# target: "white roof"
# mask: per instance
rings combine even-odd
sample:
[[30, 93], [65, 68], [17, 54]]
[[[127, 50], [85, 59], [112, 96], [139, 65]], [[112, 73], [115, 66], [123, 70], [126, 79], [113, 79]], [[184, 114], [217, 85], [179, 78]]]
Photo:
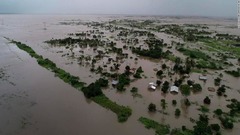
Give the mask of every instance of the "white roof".
[[156, 86], [151, 85], [150, 88], [154, 90], [156, 90]]
[[157, 86], [154, 82], [150, 82], [149, 84], [149, 88], [154, 89], [152, 90], [156, 90]]
[[170, 91], [171, 92], [177, 92], [178, 93], [179, 92], [179, 88], [176, 86], [171, 86]]
[[112, 83], [113, 85], [117, 85], [118, 84], [118, 80], [113, 80]]
[[205, 76], [200, 76], [199, 79], [202, 80], [207, 80], [207, 77]]
[[157, 86], [156, 85], [156, 83], [152, 82], [150, 82], [149, 85]]

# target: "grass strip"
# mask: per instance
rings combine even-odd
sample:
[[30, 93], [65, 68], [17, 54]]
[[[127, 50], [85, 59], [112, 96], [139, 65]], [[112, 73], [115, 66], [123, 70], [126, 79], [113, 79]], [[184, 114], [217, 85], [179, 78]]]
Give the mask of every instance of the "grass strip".
[[156, 135], [166, 135], [170, 133], [170, 127], [167, 125], [159, 124], [159, 123], [155, 121], [144, 117], [140, 117], [138, 120], [143, 124], [144, 124], [147, 129], [151, 129], [151, 128], [155, 130]]

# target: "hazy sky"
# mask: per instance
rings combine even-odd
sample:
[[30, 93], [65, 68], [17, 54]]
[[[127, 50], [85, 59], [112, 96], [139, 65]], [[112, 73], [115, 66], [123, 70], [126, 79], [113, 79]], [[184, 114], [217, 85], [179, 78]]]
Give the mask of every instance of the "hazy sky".
[[127, 14], [150, 15], [181, 15], [204, 16], [214, 16], [233, 17], [237, 17], [237, 0], [0, 0], [0, 13], [36, 13], [40, 14], [45, 13], [55, 14], [53, 13], [64, 14]]

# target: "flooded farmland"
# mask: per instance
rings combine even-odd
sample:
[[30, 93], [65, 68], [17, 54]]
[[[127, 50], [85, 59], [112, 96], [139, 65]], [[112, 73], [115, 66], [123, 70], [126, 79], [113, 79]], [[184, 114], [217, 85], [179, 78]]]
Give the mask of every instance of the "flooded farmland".
[[[170, 129], [180, 129], [184, 126], [192, 131], [197, 122], [200, 114], [208, 115], [209, 124], [219, 123], [221, 134], [236, 134], [240, 133], [239, 112], [230, 118], [234, 125], [233, 129], [228, 129], [222, 125], [221, 117], [213, 113], [217, 109], [221, 109], [229, 119], [227, 112], [231, 109], [225, 106], [230, 104], [232, 99], [240, 99], [240, 78], [232, 75], [230, 71], [240, 72], [239, 66], [240, 48], [235, 48], [230, 45], [239, 43], [240, 31], [236, 29], [236, 20], [217, 18], [185, 18], [149, 16], [110, 16], [78, 15], [66, 16], [50, 15], [46, 16], [40, 15], [0, 15], [4, 21], [0, 26], [0, 105], [1, 111], [0, 134], [7, 135], [26, 135], [59, 134], [63, 135], [74, 134], [99, 134], [116, 135], [120, 134], [131, 135], [139, 134], [148, 135], [156, 134], [153, 129], [148, 129], [139, 121], [139, 117], [145, 117], [165, 125], [169, 125]], [[19, 49], [15, 44], [11, 43], [8, 39], [14, 40], [30, 46], [36, 53], [54, 62], [58, 67], [71, 74], [80, 78], [80, 80], [88, 85], [103, 77], [108, 80], [108, 87], [102, 88], [102, 93], [112, 101], [120, 105], [127, 106], [133, 111], [131, 115], [124, 123], [119, 123], [116, 114], [84, 96], [84, 93], [71, 86], [59, 78], [52, 72], [40, 66], [36, 60], [25, 52]], [[184, 94], [181, 89], [181, 85], [187, 85], [190, 80], [201, 86], [201, 91], [195, 92], [191, 89], [190, 94]], [[111, 84], [113, 80], [121, 81], [119, 76], [127, 71], [130, 83], [121, 87], [115, 87]], [[154, 90], [149, 89], [149, 83], [158, 81], [162, 83]], [[169, 92], [171, 86], [178, 86], [180, 90], [177, 94]], [[156, 104], [156, 112], [149, 112], [148, 108], [150, 103]], [[206, 96], [210, 98], [212, 104], [203, 104]], [[164, 81], [169, 83], [167, 91], [163, 92]], [[144, 71], [139, 74], [135, 73], [139, 66]], [[175, 109], [180, 109], [180, 116], [175, 116]], [[186, 72], [188, 63], [192, 63], [190, 71]], [[184, 104], [187, 98], [190, 102], [190, 106]], [[163, 99], [166, 103], [165, 109], [161, 103]], [[138, 89], [135, 93], [130, 90], [134, 87]], [[215, 84], [216, 78], [220, 78], [219, 84]], [[225, 91], [216, 92], [223, 86]], [[206, 81], [200, 80], [199, 77], [206, 77]], [[176, 100], [177, 104], [173, 106], [172, 101]], [[200, 111], [201, 107], [208, 111]], [[184, 35], [188, 32], [194, 35]], [[161, 70], [161, 75], [155, 75]], [[202, 52], [198, 57], [197, 52]], [[189, 85], [189, 90], [194, 85]], [[161, 53], [154, 51], [159, 49]], [[215, 89], [209, 92], [209, 88]]]

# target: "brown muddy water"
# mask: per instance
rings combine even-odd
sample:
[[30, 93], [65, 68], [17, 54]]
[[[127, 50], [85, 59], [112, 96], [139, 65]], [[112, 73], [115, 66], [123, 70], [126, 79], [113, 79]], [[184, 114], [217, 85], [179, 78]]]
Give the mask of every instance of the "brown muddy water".
[[[190, 75], [190, 78], [201, 84], [203, 88], [203, 92], [196, 94], [191, 94], [188, 98], [197, 105], [192, 105], [187, 108], [182, 107], [180, 103], [185, 97], [180, 94], [174, 95], [169, 93], [165, 95], [161, 93], [160, 89], [152, 92], [147, 89], [148, 83], [157, 79], [153, 68], [161, 69], [161, 65], [165, 63], [170, 67], [174, 65], [169, 61], [163, 60], [151, 60], [140, 56], [137, 63], [132, 59], [128, 59], [123, 62], [119, 72], [123, 72], [125, 65], [130, 65], [135, 68], [142, 66], [144, 72], [145, 78], [132, 82], [127, 91], [122, 93], [116, 92], [116, 89], [110, 87], [104, 90], [104, 93], [112, 100], [122, 105], [130, 106], [134, 112], [127, 122], [123, 123], [118, 123], [117, 118], [115, 114], [88, 100], [84, 97], [83, 93], [78, 91], [58, 78], [51, 72], [39, 66], [35, 59], [31, 58], [28, 54], [20, 50], [14, 45], [9, 43], [4, 37], [7, 37], [25, 43], [33, 48], [39, 54], [53, 61], [61, 68], [74, 75], [78, 75], [83, 82], [91, 83], [101, 76], [94, 74], [89, 71], [89, 67], [79, 65], [76, 60], [68, 57], [61, 57], [62, 54], [56, 53], [58, 50], [67, 51], [62, 48], [53, 48], [43, 42], [52, 38], [64, 38], [70, 33], [86, 31], [91, 29], [84, 25], [60, 25], [59, 22], [63, 22], [69, 20], [79, 20], [85, 22], [97, 21], [102, 22], [117, 19], [135, 19], [139, 20], [150, 19], [166, 21], [169, 23], [195, 23], [208, 24], [213, 30], [220, 26], [222, 31], [230, 32], [239, 34], [235, 29], [228, 26], [234, 26], [234, 20], [222, 20], [215, 23], [215, 19], [186, 18], [182, 19], [171, 18], [108, 16], [69, 16], [15, 15], [0, 15], [0, 20], [3, 19], [4, 23], [0, 25], [0, 91], [0, 135], [78, 135], [83, 134], [90, 135], [94, 135], [98, 134], [103, 135], [153, 135], [155, 131], [146, 129], [136, 120], [142, 116], [150, 118], [162, 123], [168, 124], [173, 128], [181, 128], [182, 124], [192, 129], [193, 124], [189, 120], [190, 118], [197, 119], [200, 112], [196, 109], [203, 105], [203, 99], [208, 95], [211, 99], [212, 103], [210, 107], [210, 112], [218, 108], [226, 109], [226, 102], [224, 97], [219, 97], [214, 93], [207, 91], [207, 87], [213, 87], [214, 79], [220, 74], [213, 71], [209, 71], [207, 83], [197, 80], [200, 74], [194, 73]], [[223, 83], [233, 89], [227, 91], [228, 98], [234, 98], [239, 99], [239, 86], [240, 79], [234, 78], [223, 73]], [[149, 103], [155, 103], [158, 109], [161, 110], [160, 99], [165, 99], [168, 104], [166, 111], [169, 115], [164, 115], [160, 113], [151, 114], [146, 110]], [[144, 97], [140, 98], [136, 97], [134, 98], [129, 90], [134, 86], [139, 88], [139, 93]], [[234, 129], [229, 131], [223, 131], [224, 134], [238, 134], [240, 131], [240, 124], [235, 124]], [[159, 33], [155, 34], [170, 44], [171, 41], [166, 34]], [[175, 118], [174, 112], [176, 108], [181, 108], [182, 114], [179, 118]], [[213, 115], [209, 115], [210, 123], [220, 122], [213, 118]], [[174, 49], [173, 49], [174, 54], [180, 57], [186, 57]], [[176, 99], [178, 103], [176, 107], [171, 105], [172, 99]], [[133, 58], [138, 57], [127, 50], [126, 50]], [[168, 80], [172, 85], [173, 81], [168, 77], [163, 80]], [[44, 30], [44, 21], [46, 24], [46, 30]], [[116, 45], [123, 46], [120, 42]]]

